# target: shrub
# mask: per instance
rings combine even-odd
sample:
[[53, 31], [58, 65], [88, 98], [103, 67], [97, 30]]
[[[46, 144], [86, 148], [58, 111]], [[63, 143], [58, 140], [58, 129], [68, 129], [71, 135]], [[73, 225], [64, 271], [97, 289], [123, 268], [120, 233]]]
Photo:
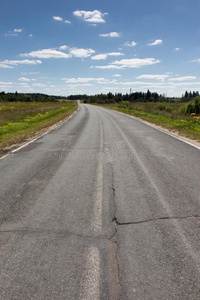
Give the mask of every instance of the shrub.
[[124, 108], [130, 108], [130, 102], [128, 101], [124, 101], [121, 103], [121, 107]]
[[165, 111], [166, 109], [166, 105], [162, 103], [161, 103], [157, 105], [156, 104], [156, 108], [160, 110], [161, 111], [165, 110], [163, 111]]
[[160, 103], [156, 105], [156, 109], [160, 110], [161, 111], [167, 111], [165, 112], [171, 113], [173, 111], [173, 107], [163, 103]]
[[200, 112], [200, 97], [196, 97], [195, 99], [190, 101], [186, 106], [186, 113], [192, 114], [191, 113], [199, 114]]

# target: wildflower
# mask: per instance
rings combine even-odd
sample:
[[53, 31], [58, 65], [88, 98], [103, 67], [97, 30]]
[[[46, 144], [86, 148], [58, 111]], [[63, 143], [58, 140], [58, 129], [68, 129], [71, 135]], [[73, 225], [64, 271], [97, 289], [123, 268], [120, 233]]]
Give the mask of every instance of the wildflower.
[[195, 113], [191, 113], [191, 116], [195, 116], [197, 114]]

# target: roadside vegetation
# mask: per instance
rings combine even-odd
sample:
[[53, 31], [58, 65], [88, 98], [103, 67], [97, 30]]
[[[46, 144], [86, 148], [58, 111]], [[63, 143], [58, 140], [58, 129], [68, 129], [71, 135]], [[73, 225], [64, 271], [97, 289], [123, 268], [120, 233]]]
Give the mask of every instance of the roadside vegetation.
[[160, 95], [156, 93], [151, 93], [148, 89], [147, 93], [138, 92], [122, 95], [109, 93], [90, 96], [86, 95], [72, 95], [67, 97], [51, 96], [40, 94], [5, 93], [0, 92], [0, 154], [7, 152], [13, 144], [17, 144], [35, 136], [42, 131], [63, 120], [73, 113], [77, 107], [77, 98], [83, 102], [103, 106], [118, 111], [129, 114], [176, 132], [186, 137], [200, 141], [200, 97], [199, 92], [187, 92], [180, 98], [168, 98], [164, 95]]
[[3, 153], [7, 151], [11, 145], [19, 143], [33, 137], [40, 132], [46, 128], [48, 128], [57, 123], [63, 120], [73, 113], [76, 109], [77, 105], [76, 101], [68, 100], [56, 99], [45, 95], [45, 97], [40, 96], [41, 101], [1, 101], [1, 95], [0, 99], [0, 152]]
[[186, 91], [182, 98], [167, 98], [163, 95], [159, 95], [156, 93], [151, 93], [148, 89], [147, 93], [138, 92], [124, 95], [120, 94], [115, 94], [109, 93], [106, 95], [101, 94], [93, 96], [88, 96], [88, 98], [84, 100], [84, 103], [89, 103], [99, 105], [125, 113], [129, 114], [163, 127], [168, 129], [171, 131], [176, 131], [181, 135], [189, 138], [194, 139], [200, 142], [200, 99], [199, 92], [188, 92]]
[[168, 129], [172, 131], [176, 131], [183, 136], [197, 140], [200, 142], [200, 115], [195, 113], [184, 113], [187, 106], [180, 104], [182, 103], [177, 104], [159, 103], [132, 103], [127, 102], [120, 104], [114, 104], [116, 105], [111, 104], [103, 105], [106, 107], [112, 109], [132, 115], [155, 124]]

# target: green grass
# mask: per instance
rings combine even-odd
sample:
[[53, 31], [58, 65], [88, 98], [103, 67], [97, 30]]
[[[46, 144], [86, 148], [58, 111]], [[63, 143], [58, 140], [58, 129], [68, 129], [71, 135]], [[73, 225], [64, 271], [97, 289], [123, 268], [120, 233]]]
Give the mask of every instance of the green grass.
[[200, 116], [185, 114], [187, 113], [183, 113], [185, 104], [179, 103], [171, 103], [173, 104], [165, 103], [131, 103], [128, 102], [120, 104], [114, 104], [102, 105], [105, 107], [125, 113], [137, 117], [168, 129], [171, 131], [177, 131], [180, 135], [196, 140], [200, 142]]
[[68, 116], [74, 111], [75, 111], [77, 106], [76, 102], [68, 101], [63, 102], [55, 103], [42, 103], [38, 103], [6, 102], [0, 103], [0, 150], [3, 150], [13, 144], [21, 142], [34, 135], [43, 129], [49, 127], [58, 122], [64, 119]]

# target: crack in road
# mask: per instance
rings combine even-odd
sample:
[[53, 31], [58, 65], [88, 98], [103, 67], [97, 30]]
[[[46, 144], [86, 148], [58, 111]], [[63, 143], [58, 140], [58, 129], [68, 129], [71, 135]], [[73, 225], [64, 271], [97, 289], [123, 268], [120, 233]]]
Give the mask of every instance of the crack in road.
[[165, 220], [185, 220], [189, 219], [200, 218], [200, 216], [196, 215], [190, 215], [192, 216], [176, 217], [162, 217], [154, 219], [149, 219], [140, 221], [128, 222], [120, 222], [116, 220], [118, 219], [114, 218], [113, 221], [114, 225], [120, 226], [133, 225], [141, 224], [145, 223], [154, 222]]
[[[121, 299], [122, 293], [122, 285], [121, 270], [120, 261], [118, 253], [117, 233], [117, 223], [113, 221], [116, 219], [116, 212], [117, 208], [115, 202], [115, 195], [114, 178], [114, 173], [112, 169], [112, 195], [114, 211], [113, 214], [113, 218], [112, 222], [114, 226], [114, 233], [110, 238], [109, 240], [116, 245], [115, 252], [115, 258], [117, 266], [117, 274], [119, 289], [119, 300]], [[112, 167], [113, 169], [113, 166]]]
[[126, 222], [122, 223], [117, 221], [117, 220], [115, 216], [112, 222], [114, 226], [115, 230], [114, 234], [113, 234], [109, 237], [108, 237], [101, 235], [95, 235], [97, 236], [89, 235], [83, 235], [68, 231], [64, 230], [34, 230], [28, 229], [4, 230], [0, 230], [0, 233], [13, 233], [42, 234], [46, 233], [49, 234], [53, 233], [54, 234], [60, 234], [77, 236], [77, 237], [85, 239], [95, 239], [93, 240], [102, 239], [108, 240], [115, 243], [116, 243], [115, 238], [115, 237], [117, 233], [117, 226], [121, 226], [134, 225], [152, 222], [156, 222], [164, 220], [184, 220], [200, 218], [200, 216], [196, 215], [190, 215], [192, 216], [178, 217], [163, 217], [155, 219], [149, 219], [141, 221], [130, 222]]
[[113, 218], [112, 223], [115, 229], [114, 233], [109, 239], [111, 242], [116, 244], [115, 259], [116, 259], [118, 274], [118, 281], [120, 288], [120, 292], [119, 299], [121, 299], [122, 293], [122, 286], [123, 288], [122, 281], [120, 259], [118, 252], [119, 247], [117, 239], [117, 231], [118, 226], [122, 226], [135, 225], [161, 221], [170, 220], [168, 221], [173, 220], [177, 221], [193, 219], [199, 219], [200, 217], [199, 215], [179, 216], [181, 217], [175, 216], [167, 216], [156, 218], [148, 219], [139, 221], [121, 222], [117, 219], [117, 206], [115, 202], [115, 193], [114, 178], [114, 174], [112, 171], [112, 186], [113, 198], [112, 196], [113, 202], [114, 211], [113, 214]]

